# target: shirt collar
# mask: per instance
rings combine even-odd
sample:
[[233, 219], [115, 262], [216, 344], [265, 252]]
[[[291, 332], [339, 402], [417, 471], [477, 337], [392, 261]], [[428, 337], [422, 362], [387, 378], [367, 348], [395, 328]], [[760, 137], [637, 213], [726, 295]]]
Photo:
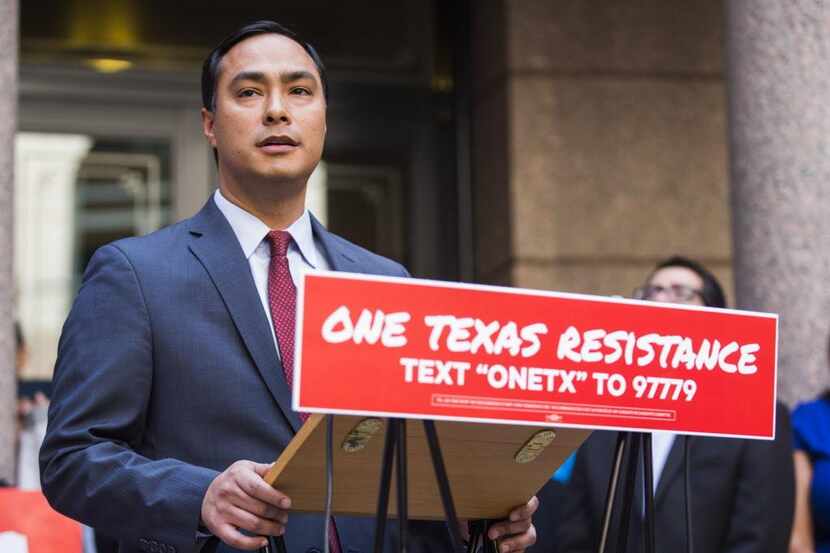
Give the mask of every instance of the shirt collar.
[[[250, 258], [271, 229], [263, 222], [255, 216], [225, 198], [218, 188], [214, 194], [215, 204], [229, 222], [241, 246], [246, 259]], [[285, 230], [292, 236], [294, 243], [305, 260], [313, 268], [319, 267], [315, 248], [309, 211], [305, 209], [300, 217]]]

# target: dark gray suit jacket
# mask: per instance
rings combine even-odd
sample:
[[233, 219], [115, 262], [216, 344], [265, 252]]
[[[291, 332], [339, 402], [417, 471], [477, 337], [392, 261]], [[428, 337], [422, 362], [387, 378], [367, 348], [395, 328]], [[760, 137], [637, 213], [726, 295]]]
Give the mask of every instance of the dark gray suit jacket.
[[[694, 551], [702, 553], [787, 553], [794, 506], [794, 473], [792, 461], [792, 437], [787, 408], [779, 403], [775, 441], [762, 441], [690, 436], [691, 477]], [[560, 520], [543, 522], [535, 518], [540, 536], [539, 544], [533, 548], [534, 553], [542, 553], [542, 542], [553, 538], [560, 553], [594, 553], [597, 549], [616, 436], [615, 432], [594, 432], [579, 450], [571, 479], [565, 490]], [[670, 551], [683, 552], [686, 548], [683, 465], [683, 437], [678, 436], [671, 449], [655, 492], [656, 532], [656, 551], [660, 553]], [[643, 505], [639, 492], [632, 508], [632, 519], [638, 524]], [[628, 552], [642, 551], [641, 547], [630, 538]], [[639, 542], [637, 530], [630, 535]]]
[[[227, 220], [211, 200], [192, 218], [144, 237], [125, 239], [99, 249], [90, 262], [60, 340], [47, 435], [41, 451], [42, 486], [51, 504], [59, 511], [118, 539], [121, 552], [150, 551], [189, 553], [199, 548], [195, 540], [202, 499], [211, 479], [237, 459], [272, 462], [291, 439], [301, 422], [290, 407], [290, 394], [247, 260]], [[332, 235], [313, 219], [313, 231], [333, 270], [407, 277], [404, 267]], [[322, 550], [323, 520], [321, 516], [291, 514], [286, 539], [290, 553]], [[343, 553], [370, 552], [374, 524], [368, 519], [337, 517]], [[444, 548], [445, 524], [414, 525], [414, 549]]]

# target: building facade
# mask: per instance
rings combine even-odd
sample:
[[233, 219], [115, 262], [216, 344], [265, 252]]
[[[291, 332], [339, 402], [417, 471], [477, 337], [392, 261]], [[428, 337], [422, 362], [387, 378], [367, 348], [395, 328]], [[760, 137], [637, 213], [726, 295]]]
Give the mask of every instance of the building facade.
[[[789, 404], [815, 395], [829, 382], [826, 356], [830, 297], [822, 283], [830, 276], [830, 226], [826, 150], [830, 8], [807, 0], [600, 1], [492, 0], [457, 2], [309, 2], [277, 11], [226, 6], [204, 14], [197, 3], [54, 1], [19, 6], [16, 0], [0, 0], [0, 173], [0, 246], [3, 250], [0, 352], [13, 368], [12, 319], [21, 321], [31, 353], [24, 378], [49, 379], [58, 333], [87, 260], [96, 247], [120, 236], [145, 233], [196, 212], [216, 184], [211, 154], [200, 134], [199, 63], [208, 50], [237, 25], [259, 18], [275, 19], [299, 30], [318, 47], [329, 68], [332, 94], [325, 162], [312, 183], [312, 209], [336, 232], [405, 263], [416, 276], [585, 293], [629, 295], [659, 259], [678, 253], [700, 260], [722, 278], [733, 306], [781, 313], [779, 392]], [[14, 371], [0, 371], [0, 441], [11, 443], [14, 430]], [[0, 477], [11, 474], [11, 456], [0, 459]]]

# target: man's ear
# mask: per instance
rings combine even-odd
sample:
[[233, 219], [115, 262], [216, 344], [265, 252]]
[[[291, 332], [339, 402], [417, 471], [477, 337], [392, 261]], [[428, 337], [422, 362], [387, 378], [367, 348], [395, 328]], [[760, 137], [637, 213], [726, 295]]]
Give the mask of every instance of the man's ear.
[[214, 113], [211, 111], [203, 107], [201, 110], [203, 133], [206, 137], [210, 145], [215, 148], [216, 146], [216, 141], [214, 133]]

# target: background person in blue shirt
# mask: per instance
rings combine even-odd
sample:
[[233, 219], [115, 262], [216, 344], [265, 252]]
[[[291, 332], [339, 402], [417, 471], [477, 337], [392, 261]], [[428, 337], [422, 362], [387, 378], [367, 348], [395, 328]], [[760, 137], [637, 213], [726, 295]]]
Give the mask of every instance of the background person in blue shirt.
[[[798, 406], [793, 413], [792, 418], [794, 445], [794, 459], [796, 479], [796, 502], [795, 517], [789, 553], [830, 553], [830, 389], [815, 400]], [[828, 356], [830, 359], [830, 341], [828, 347]]]

